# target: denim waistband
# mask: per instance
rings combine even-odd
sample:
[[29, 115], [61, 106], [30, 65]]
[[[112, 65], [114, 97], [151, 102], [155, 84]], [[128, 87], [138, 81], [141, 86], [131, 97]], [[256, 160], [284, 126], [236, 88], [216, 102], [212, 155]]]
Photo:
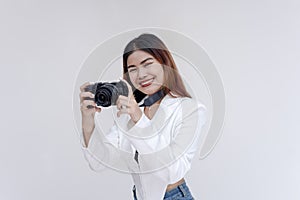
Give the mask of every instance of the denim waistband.
[[[166, 192], [164, 196], [164, 199], [167, 199], [172, 198], [172, 197], [177, 195], [180, 194], [180, 196], [185, 197], [189, 199], [195, 199], [192, 196], [188, 187], [186, 184], [186, 182], [183, 182], [183, 183], [179, 185], [175, 188], [171, 190]], [[136, 188], [134, 184], [133, 188], [133, 192], [134, 200], [137, 200], [136, 192]]]
[[167, 198], [179, 193], [183, 193], [182, 194], [184, 197], [188, 195], [189, 193], [190, 195], [190, 192], [186, 184], [186, 182], [183, 182], [183, 183], [179, 185], [175, 188], [171, 190], [166, 192], [164, 198]]

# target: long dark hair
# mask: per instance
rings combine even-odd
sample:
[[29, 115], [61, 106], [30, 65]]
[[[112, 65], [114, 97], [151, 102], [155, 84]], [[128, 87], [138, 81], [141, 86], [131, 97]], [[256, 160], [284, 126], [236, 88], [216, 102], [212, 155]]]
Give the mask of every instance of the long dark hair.
[[[178, 96], [183, 97], [187, 97], [191, 98], [191, 95], [187, 91], [184, 85], [181, 77], [178, 71], [178, 69], [171, 54], [164, 43], [156, 36], [152, 34], [147, 34], [145, 33], [130, 41], [127, 45], [124, 50], [123, 57], [123, 77], [131, 86], [134, 92], [136, 98], [139, 103], [140, 99], [144, 96], [142, 92], [136, 89], [131, 82], [128, 73], [127, 62], [128, 58], [133, 52], [137, 50], [141, 50], [151, 55], [163, 66], [164, 74], [164, 82], [162, 88], [165, 94], [170, 94], [173, 98]], [[177, 96], [172, 95], [171, 92]], [[142, 96], [140, 98], [137, 96]]]

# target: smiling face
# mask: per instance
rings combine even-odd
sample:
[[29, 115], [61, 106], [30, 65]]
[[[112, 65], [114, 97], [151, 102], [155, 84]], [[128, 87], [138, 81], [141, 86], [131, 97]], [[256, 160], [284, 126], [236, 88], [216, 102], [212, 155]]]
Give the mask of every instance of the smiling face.
[[130, 79], [130, 80], [135, 88], [148, 95], [149, 95], [153, 94], [159, 90], [164, 83], [164, 71], [162, 65], [150, 54], [141, 50], [137, 50], [130, 54], [127, 61], [128, 74]]

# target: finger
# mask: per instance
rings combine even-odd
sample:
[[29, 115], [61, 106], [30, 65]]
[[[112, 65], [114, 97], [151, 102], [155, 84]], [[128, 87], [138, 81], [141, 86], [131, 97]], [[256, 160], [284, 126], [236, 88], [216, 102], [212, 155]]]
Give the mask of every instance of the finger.
[[117, 101], [116, 100], [116, 105], [120, 104], [121, 95], [119, 95]]
[[127, 114], [127, 109], [122, 109], [117, 112], [117, 117], [120, 117], [121, 114]]
[[122, 102], [121, 103], [126, 105], [128, 106], [133, 102], [131, 102], [133, 98], [132, 97], [134, 96], [130, 96], [130, 97], [120, 95], [119, 100], [118, 102]]
[[117, 105], [117, 109], [120, 110], [122, 109], [122, 105], [124, 107], [125, 105], [126, 108], [130, 108], [131, 106], [130, 102], [126, 99], [127, 100], [119, 100], [119, 102], [115, 105]]
[[118, 103], [124, 103], [128, 104], [130, 100], [130, 98], [125, 96], [121, 96], [121, 94], [119, 99], [118, 97]]
[[83, 110], [88, 109], [94, 108], [96, 105], [96, 103], [94, 101], [90, 100], [84, 100], [80, 105]]
[[85, 87], [94, 83], [90, 82], [85, 82], [84, 84], [80, 86], [80, 91], [83, 92], [84, 92]]
[[130, 107], [124, 104], [117, 104], [117, 109], [120, 110], [128, 109]]
[[120, 95], [119, 96], [116, 102], [117, 105], [120, 104], [128, 105], [129, 103], [130, 98], [126, 96]]
[[120, 94], [118, 100], [128, 100], [129, 97], [121, 95]]
[[81, 102], [86, 99], [93, 100], [95, 96], [93, 93], [89, 92], [82, 92], [79, 94], [80, 98], [80, 102]]

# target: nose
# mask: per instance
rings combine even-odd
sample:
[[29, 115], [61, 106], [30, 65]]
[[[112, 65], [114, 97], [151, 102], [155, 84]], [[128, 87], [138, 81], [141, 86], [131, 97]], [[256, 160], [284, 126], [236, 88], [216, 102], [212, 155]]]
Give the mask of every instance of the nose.
[[140, 80], [144, 79], [147, 75], [147, 70], [143, 67], [139, 67], [138, 74], [138, 76]]

